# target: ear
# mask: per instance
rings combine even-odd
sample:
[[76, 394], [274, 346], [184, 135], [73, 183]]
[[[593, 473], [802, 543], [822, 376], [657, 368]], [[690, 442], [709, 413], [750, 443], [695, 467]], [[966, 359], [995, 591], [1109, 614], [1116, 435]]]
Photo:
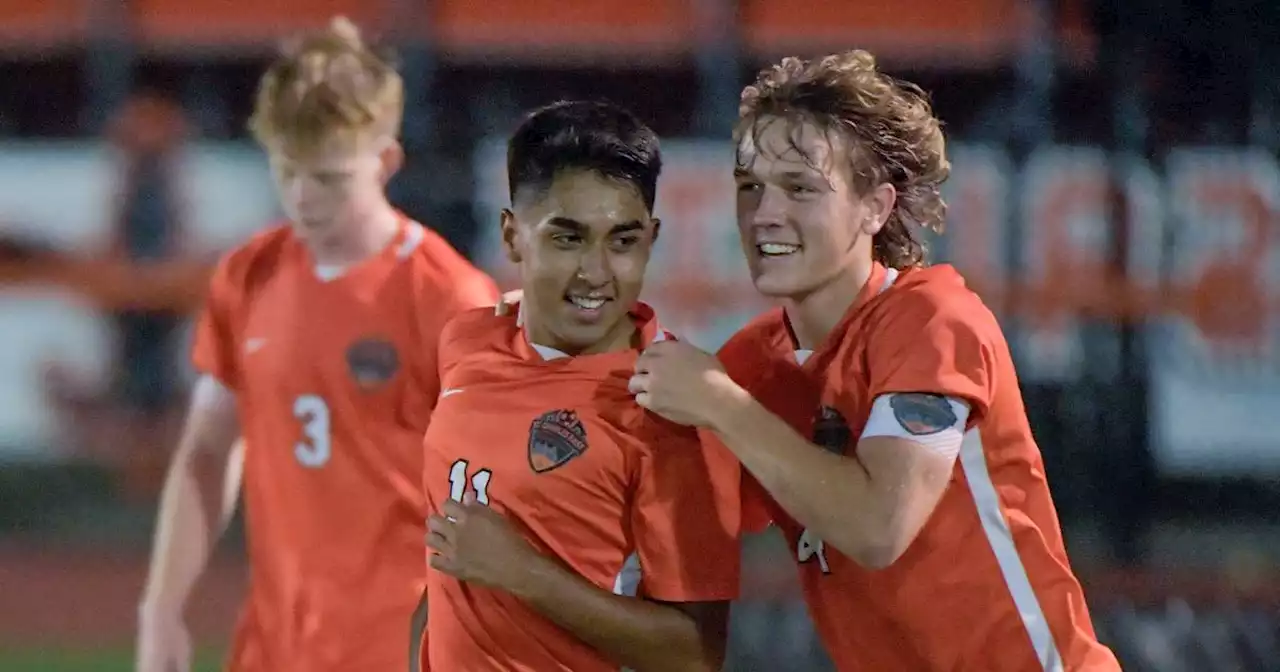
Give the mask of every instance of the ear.
[[653, 229], [652, 242], [656, 243], [658, 239], [660, 231], [661, 225], [661, 220], [655, 217], [652, 220]]
[[379, 153], [379, 157], [381, 164], [381, 179], [384, 184], [388, 183], [395, 174], [403, 167], [404, 159], [404, 151], [402, 145], [396, 140], [392, 139], [387, 144]]
[[874, 188], [862, 198], [862, 202], [868, 216], [863, 220], [862, 231], [868, 235], [876, 235], [887, 222], [896, 204], [896, 189], [891, 183], [882, 183]]
[[504, 208], [500, 215], [501, 238], [508, 260], [517, 264], [521, 263], [522, 257], [517, 243], [518, 231], [518, 221], [513, 211], [508, 208]]

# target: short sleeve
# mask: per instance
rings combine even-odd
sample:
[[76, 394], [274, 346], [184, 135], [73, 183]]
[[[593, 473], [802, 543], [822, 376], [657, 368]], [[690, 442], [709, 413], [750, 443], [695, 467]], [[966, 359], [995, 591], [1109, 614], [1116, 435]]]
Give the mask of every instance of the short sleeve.
[[238, 361], [234, 328], [235, 310], [240, 301], [241, 290], [232, 270], [232, 258], [228, 257], [218, 264], [210, 281], [207, 296], [196, 325], [191, 354], [191, 361], [198, 372], [214, 377], [229, 389], [236, 390], [240, 389], [241, 377]]
[[735, 459], [723, 446], [701, 442], [693, 429], [665, 427], [648, 444], [640, 459], [631, 517], [632, 531], [641, 570], [641, 595], [667, 602], [703, 602], [729, 600], [737, 598], [740, 581], [740, 470]]
[[420, 346], [412, 383], [418, 393], [410, 396], [404, 412], [412, 426], [425, 428], [441, 391], [440, 352], [447, 347], [445, 333], [446, 327], [457, 315], [479, 307], [495, 306], [499, 295], [495, 284], [483, 273], [469, 266], [463, 266], [450, 278], [435, 278], [425, 274], [415, 280], [418, 284], [415, 291], [416, 339]]
[[905, 291], [905, 296], [885, 306], [886, 317], [875, 329], [868, 342], [867, 359], [871, 399], [887, 393], [918, 392], [954, 397], [969, 403], [976, 417], [984, 415], [991, 402], [994, 359], [992, 344], [996, 327], [992, 315], [974, 298], [956, 295], [952, 301], [950, 295], [941, 292]]

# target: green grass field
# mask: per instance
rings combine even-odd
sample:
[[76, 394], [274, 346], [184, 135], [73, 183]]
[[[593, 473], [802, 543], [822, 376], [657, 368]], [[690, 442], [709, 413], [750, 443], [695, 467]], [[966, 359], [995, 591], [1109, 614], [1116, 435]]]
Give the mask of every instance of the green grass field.
[[[127, 649], [111, 650], [20, 650], [0, 649], [0, 672], [133, 672], [133, 652]], [[198, 656], [192, 672], [217, 672], [220, 668], [221, 655], [207, 651]]]

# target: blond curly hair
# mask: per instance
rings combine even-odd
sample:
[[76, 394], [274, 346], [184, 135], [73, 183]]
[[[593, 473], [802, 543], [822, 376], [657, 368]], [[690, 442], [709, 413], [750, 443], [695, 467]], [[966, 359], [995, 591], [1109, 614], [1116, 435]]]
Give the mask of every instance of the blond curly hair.
[[402, 79], [390, 60], [367, 46], [355, 25], [344, 17], [335, 17], [326, 29], [296, 36], [284, 44], [280, 55], [261, 78], [249, 127], [255, 138], [265, 146], [281, 144], [294, 150], [308, 151], [335, 135], [356, 136], [383, 135], [398, 136], [404, 107], [404, 91]]
[[[862, 194], [880, 184], [889, 183], [897, 190], [896, 204], [885, 225], [873, 238], [873, 255], [877, 261], [898, 269], [925, 264], [927, 253], [920, 229], [942, 232], [947, 208], [940, 191], [950, 172], [941, 125], [923, 91], [916, 85], [889, 77], [878, 70], [874, 56], [865, 50], [855, 50], [808, 60], [790, 57], [760, 72], [755, 82], [743, 89], [734, 139], [739, 148], [747, 136], [757, 143], [763, 127], [774, 121], [810, 123], [827, 133], [837, 133], [849, 141], [855, 189]], [[813, 164], [798, 146], [793, 132], [792, 147]]]

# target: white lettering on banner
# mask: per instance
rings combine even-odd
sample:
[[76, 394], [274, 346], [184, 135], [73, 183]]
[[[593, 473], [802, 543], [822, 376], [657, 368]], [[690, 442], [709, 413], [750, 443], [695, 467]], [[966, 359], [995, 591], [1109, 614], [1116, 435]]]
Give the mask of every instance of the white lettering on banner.
[[1169, 196], [1174, 215], [1170, 222], [1173, 244], [1168, 265], [1175, 284], [1185, 290], [1182, 309], [1172, 323], [1173, 359], [1198, 362], [1214, 375], [1263, 375], [1265, 380], [1276, 381], [1280, 370], [1257, 367], [1258, 362], [1280, 363], [1280, 323], [1277, 312], [1280, 295], [1280, 171], [1272, 157], [1261, 151], [1237, 151], [1217, 149], [1181, 149], [1170, 154], [1168, 161]]
[[[1106, 362], [1086, 361], [1082, 313], [1106, 316], [1123, 309], [1125, 298], [1150, 295], [1158, 284], [1161, 217], [1159, 183], [1147, 164], [1133, 157], [1111, 158], [1096, 148], [1047, 147], [1033, 153], [1024, 169], [1020, 193], [1021, 233], [1018, 312], [1022, 328], [1010, 331], [1014, 348], [1021, 354], [1022, 370], [1032, 379], [1065, 381], [1081, 375], [1087, 365], [1091, 375], [1115, 376], [1119, 362], [1110, 356]], [[1096, 358], [1099, 351], [1116, 354], [1115, 333], [1093, 333], [1092, 338], [1111, 342], [1090, 351]], [[1111, 259], [1121, 236], [1127, 236], [1128, 257], [1120, 260]], [[1121, 268], [1128, 277], [1116, 277]]]
[[[1152, 424], [1162, 465], [1172, 469], [1258, 470], [1280, 462], [1273, 440], [1280, 432], [1280, 280], [1280, 169], [1275, 156], [1263, 151], [1186, 147], [1159, 164], [1080, 147], [1043, 147], [1019, 168], [997, 147], [952, 144], [953, 177], [944, 189], [950, 205], [947, 234], [933, 242], [937, 258], [955, 263], [1003, 320], [1018, 351], [1022, 376], [1029, 381], [1067, 381], [1081, 374], [1082, 322], [1069, 316], [1092, 310], [1103, 325], [1128, 309], [1157, 314], [1142, 327], [1152, 347]], [[732, 154], [724, 140], [681, 140], [664, 143], [665, 167], [657, 202], [663, 227], [644, 296], [662, 311], [667, 326], [705, 347], [715, 347], [766, 304], [752, 290], [738, 244], [731, 182]], [[67, 252], [86, 252], [108, 237], [109, 219], [96, 216], [113, 193], [114, 165], [99, 143], [46, 145], [7, 142], [0, 146], [0, 183], [21, 187], [0, 191], [0, 234], [15, 238], [34, 237]], [[235, 146], [200, 143], [192, 146], [180, 172], [192, 238], [205, 247], [229, 247], [276, 216], [269, 177], [260, 153]], [[26, 288], [10, 289], [0, 307], [0, 321], [24, 329], [1, 333], [7, 362], [70, 360], [89, 370], [109, 370], [113, 353], [108, 347], [70, 347], [106, 339], [105, 325], [94, 310], [69, 301], [55, 317], [47, 300], [36, 301]], [[13, 412], [0, 413], [0, 445], [56, 444], [57, 417], [43, 394], [38, 365], [0, 367], [9, 382], [0, 392]], [[514, 275], [499, 246], [497, 220], [509, 201], [505, 177], [505, 139], [485, 143], [475, 157], [479, 262], [512, 287]], [[1112, 199], [1127, 206], [1129, 287], [1104, 278], [1111, 247], [1110, 211]], [[67, 341], [61, 346], [22, 334], [56, 332]], [[1108, 185], [1106, 168], [1121, 179]]]

